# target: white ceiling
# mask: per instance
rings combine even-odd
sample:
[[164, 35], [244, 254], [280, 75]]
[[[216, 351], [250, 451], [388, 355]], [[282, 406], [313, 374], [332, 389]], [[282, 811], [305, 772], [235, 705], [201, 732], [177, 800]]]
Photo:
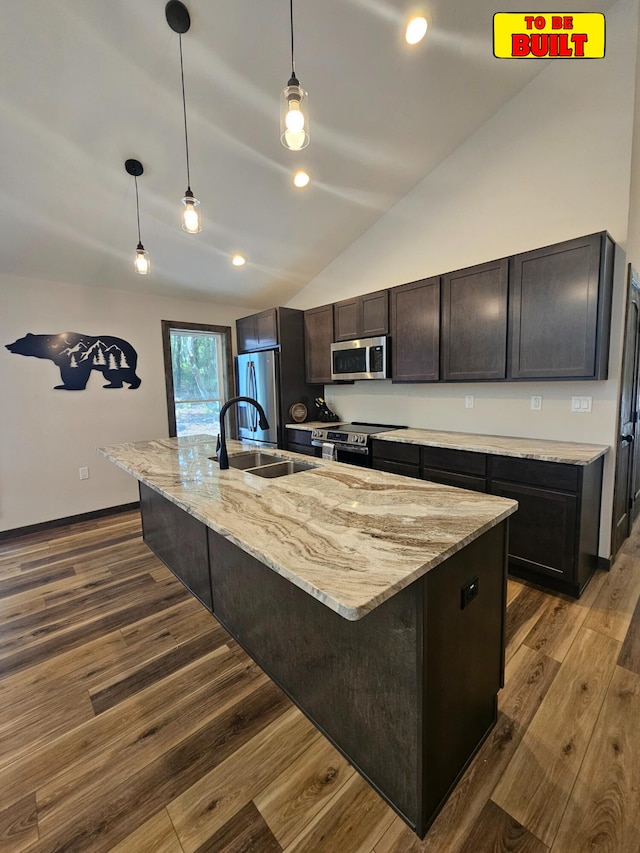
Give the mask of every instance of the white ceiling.
[[[164, 16], [165, 0], [1, 0], [4, 24], [0, 40], [0, 115], [2, 122], [0, 202], [0, 272], [41, 279], [212, 299], [256, 307], [284, 304], [538, 73], [545, 62], [497, 60], [492, 55], [492, 13], [523, 10], [520, 0], [451, 0], [426, 0], [422, 7], [431, 23], [426, 41], [411, 49], [402, 41], [402, 22], [416, 5], [412, 0], [294, 0], [296, 68], [302, 86], [309, 91], [311, 144], [301, 152], [288, 152], [279, 142], [279, 95], [290, 73], [288, 0], [187, 0], [192, 26], [183, 38], [192, 188], [201, 203], [203, 232], [189, 236], [180, 230], [179, 215], [186, 182], [177, 34], [170, 30]], [[123, 169], [126, 157], [140, 158], [146, 171], [139, 181], [142, 239], [151, 256], [152, 274], [144, 278], [134, 274], [132, 260], [137, 241], [133, 179]], [[602, 11], [612, 3], [584, 0], [563, 3], [561, 11]], [[301, 166], [312, 174], [312, 185], [301, 192], [291, 187], [292, 172]], [[243, 269], [232, 268], [229, 256], [239, 250], [250, 260]], [[547, 1], [525, 4], [528, 11], [547, 10]]]

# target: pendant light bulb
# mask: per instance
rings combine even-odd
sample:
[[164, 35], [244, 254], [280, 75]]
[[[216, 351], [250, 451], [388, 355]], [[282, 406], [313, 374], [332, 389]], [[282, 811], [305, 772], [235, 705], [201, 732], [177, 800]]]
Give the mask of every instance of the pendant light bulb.
[[138, 243], [135, 255], [134, 266], [137, 273], [144, 276], [150, 272], [150, 261], [149, 256], [142, 243]]
[[309, 126], [307, 109], [308, 103], [308, 94], [300, 87], [298, 79], [293, 76], [282, 92], [281, 103], [281, 141], [283, 146], [291, 150], [300, 150], [309, 144], [310, 139], [308, 130]]
[[199, 212], [196, 208], [200, 203], [194, 196], [190, 188], [188, 188], [182, 201], [183, 206], [182, 213], [182, 229], [188, 233], [199, 233], [202, 229], [201, 221]]
[[142, 163], [135, 159], [127, 159], [125, 162], [125, 169], [128, 174], [134, 177], [136, 204], [136, 214], [138, 237], [138, 242], [134, 258], [134, 268], [136, 272], [141, 275], [147, 275], [150, 271], [150, 261], [149, 256], [141, 241], [140, 230], [140, 223], [139, 200], [137, 178], [143, 174], [144, 170]]
[[296, 76], [294, 54], [293, 5], [293, 0], [290, 0], [290, 27], [291, 49], [291, 76], [286, 87], [282, 91], [280, 113], [280, 137], [282, 145], [290, 150], [300, 150], [306, 147], [309, 143], [308, 95], [301, 87]]

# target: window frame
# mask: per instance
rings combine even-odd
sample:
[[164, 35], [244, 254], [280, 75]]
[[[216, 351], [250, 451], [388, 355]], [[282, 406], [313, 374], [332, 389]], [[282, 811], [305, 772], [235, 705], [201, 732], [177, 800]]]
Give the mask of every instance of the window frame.
[[[232, 346], [232, 331], [230, 326], [226, 326], [166, 320], [161, 320], [162, 336], [169, 437], [176, 437], [177, 433], [171, 345], [171, 331], [188, 331], [220, 334], [223, 338], [225, 353], [223, 372], [227, 400], [234, 395], [235, 381]], [[235, 410], [234, 406], [229, 413], [229, 436], [237, 437]]]

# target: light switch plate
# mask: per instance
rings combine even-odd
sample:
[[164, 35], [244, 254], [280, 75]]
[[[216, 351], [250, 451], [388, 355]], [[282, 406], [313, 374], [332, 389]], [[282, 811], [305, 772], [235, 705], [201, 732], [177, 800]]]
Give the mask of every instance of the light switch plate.
[[573, 396], [571, 400], [571, 412], [580, 413], [588, 413], [592, 411], [592, 396], [586, 396], [582, 397], [578, 396]]
[[470, 409], [474, 408], [474, 395], [465, 395], [464, 402], [465, 400], [465, 408]]
[[542, 407], [542, 396], [531, 396], [531, 400], [530, 407], [532, 411], [541, 411]]

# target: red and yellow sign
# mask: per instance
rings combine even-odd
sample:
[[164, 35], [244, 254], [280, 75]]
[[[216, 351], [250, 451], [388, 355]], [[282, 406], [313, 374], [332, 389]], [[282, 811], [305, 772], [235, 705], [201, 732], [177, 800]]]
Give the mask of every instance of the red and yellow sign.
[[494, 18], [494, 55], [498, 58], [602, 58], [605, 54], [605, 18], [603, 13], [495, 13]]

